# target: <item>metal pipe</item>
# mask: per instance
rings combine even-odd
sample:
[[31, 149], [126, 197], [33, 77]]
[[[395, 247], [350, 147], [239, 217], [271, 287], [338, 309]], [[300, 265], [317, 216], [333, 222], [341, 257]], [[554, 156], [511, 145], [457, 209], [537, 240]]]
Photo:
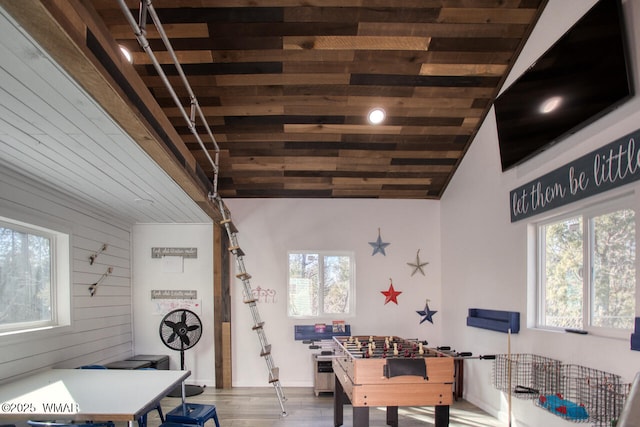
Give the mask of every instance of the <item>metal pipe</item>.
[[[141, 47], [147, 54], [151, 60], [156, 71], [169, 92], [171, 97], [178, 108], [188, 127], [198, 143], [212, 167], [214, 172], [213, 183], [213, 198], [217, 197], [217, 188], [219, 168], [218, 165], [220, 149], [201, 109], [190, 85], [160, 21], [153, 7], [151, 0], [142, 1], [140, 8], [140, 25], [136, 20], [127, 6], [125, 0], [118, 0], [119, 4], [137, 39]], [[146, 26], [146, 13], [148, 12], [167, 50], [190, 97], [192, 109], [195, 108], [209, 137], [215, 148], [215, 162], [211, 157], [202, 139], [198, 133], [195, 124], [195, 113], [192, 111], [191, 117], [187, 113], [155, 55], [153, 52], [145, 35], [146, 31], [142, 26]]]

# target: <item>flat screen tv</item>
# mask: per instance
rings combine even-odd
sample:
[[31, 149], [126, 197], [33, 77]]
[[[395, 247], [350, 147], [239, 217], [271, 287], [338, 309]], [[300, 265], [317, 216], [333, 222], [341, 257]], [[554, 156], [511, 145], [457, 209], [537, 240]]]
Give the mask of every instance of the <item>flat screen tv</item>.
[[499, 141], [502, 170], [507, 170], [525, 161], [604, 115], [634, 95], [621, 0], [600, 0], [547, 51], [509, 87], [495, 100], [494, 105]]

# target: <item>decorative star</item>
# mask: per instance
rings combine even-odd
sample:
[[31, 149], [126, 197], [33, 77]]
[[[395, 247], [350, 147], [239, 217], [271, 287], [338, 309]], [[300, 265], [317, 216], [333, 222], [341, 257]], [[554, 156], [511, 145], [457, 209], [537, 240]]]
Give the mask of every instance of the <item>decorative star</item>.
[[433, 324], [433, 321], [432, 316], [438, 312], [434, 310], [430, 310], [429, 305], [429, 301], [427, 298], [426, 303], [424, 309], [419, 311], [415, 311], [421, 316], [425, 316], [421, 319], [420, 324], [427, 320]]
[[412, 277], [416, 272], [420, 271], [420, 272], [424, 277], [425, 273], [423, 269], [424, 266], [428, 265], [428, 262], [421, 263], [420, 260], [419, 255], [420, 249], [418, 249], [416, 256], [416, 262], [414, 263], [408, 263], [406, 264], [410, 266], [415, 268], [414, 269], [411, 274]]
[[382, 294], [385, 295], [385, 305], [390, 302], [394, 302], [397, 306], [398, 303], [397, 300], [397, 296], [401, 294], [403, 292], [401, 291], [396, 291], [393, 286], [393, 284], [391, 281], [389, 289], [386, 291], [381, 291]]
[[373, 242], [369, 242], [369, 243], [374, 249], [372, 255], [373, 257], [376, 253], [380, 253], [384, 256], [386, 256], [385, 249], [386, 246], [390, 245], [390, 243], [386, 243], [382, 241], [380, 233], [380, 228], [378, 228], [378, 236], [377, 241]]

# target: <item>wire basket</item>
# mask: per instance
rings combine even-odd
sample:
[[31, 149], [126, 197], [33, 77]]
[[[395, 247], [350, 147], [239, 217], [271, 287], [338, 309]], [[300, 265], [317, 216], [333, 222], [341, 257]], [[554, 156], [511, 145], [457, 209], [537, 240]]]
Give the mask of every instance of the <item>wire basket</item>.
[[497, 355], [494, 361], [493, 378], [494, 386], [499, 390], [509, 393], [517, 398], [532, 400], [537, 398], [542, 394], [552, 393], [559, 388], [560, 375], [562, 363], [557, 360], [533, 354], [515, 354], [505, 355]]
[[622, 383], [621, 378], [617, 375], [578, 365], [562, 365], [559, 386], [557, 392], [541, 393], [535, 404], [568, 421], [584, 423], [588, 422], [595, 426], [610, 426], [619, 417], [630, 389], [630, 384]]

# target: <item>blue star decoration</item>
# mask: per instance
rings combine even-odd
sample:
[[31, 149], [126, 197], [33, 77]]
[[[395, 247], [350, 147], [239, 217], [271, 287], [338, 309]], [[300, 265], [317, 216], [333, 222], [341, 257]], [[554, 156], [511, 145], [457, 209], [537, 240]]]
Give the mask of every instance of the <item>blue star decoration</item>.
[[390, 243], [383, 242], [381, 238], [380, 231], [380, 229], [378, 229], [378, 236], [377, 241], [373, 242], [368, 242], [374, 249], [372, 255], [373, 257], [376, 253], [380, 253], [384, 256], [386, 256], [385, 249]]
[[438, 311], [432, 310], [429, 307], [429, 300], [427, 300], [424, 309], [419, 311], [416, 311], [419, 315], [423, 317], [420, 322], [421, 325], [423, 322], [428, 320], [429, 322], [433, 324], [433, 321], [432, 316]]

